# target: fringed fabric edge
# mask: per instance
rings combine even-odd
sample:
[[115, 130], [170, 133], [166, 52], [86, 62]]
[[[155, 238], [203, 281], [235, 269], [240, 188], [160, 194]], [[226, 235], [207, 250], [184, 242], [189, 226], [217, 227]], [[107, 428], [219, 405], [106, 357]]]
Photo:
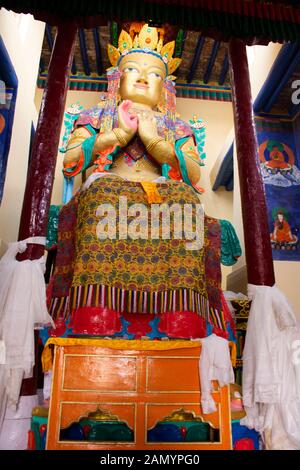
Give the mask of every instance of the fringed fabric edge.
[[70, 291], [70, 296], [59, 298], [53, 298], [49, 307], [50, 313], [55, 320], [62, 317], [66, 320], [79, 308], [84, 307], [106, 307], [120, 313], [145, 314], [162, 314], [166, 313], [191, 311], [196, 313], [202, 317], [212, 325], [226, 332], [226, 321], [223, 310], [218, 310], [210, 306], [208, 298], [204, 295], [191, 289], [185, 289], [158, 291], [151, 292], [127, 290], [111, 286], [101, 285], [89, 285], [85, 286], [73, 286]]

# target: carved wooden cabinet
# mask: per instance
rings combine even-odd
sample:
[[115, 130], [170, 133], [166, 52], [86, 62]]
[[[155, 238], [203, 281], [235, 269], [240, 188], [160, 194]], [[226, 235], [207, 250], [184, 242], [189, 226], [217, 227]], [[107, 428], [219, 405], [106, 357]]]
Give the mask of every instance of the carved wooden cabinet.
[[[130, 343], [128, 340], [128, 349], [114, 349], [102, 346], [106, 344], [102, 339], [101, 346], [91, 345], [85, 339], [85, 344], [71, 344], [68, 339], [60, 339], [55, 348], [52, 389], [47, 437], [47, 449], [140, 449], [231, 449], [230, 409], [228, 387], [219, 388], [215, 382], [214, 386], [213, 397], [217, 405], [217, 412], [203, 416], [200, 405], [199, 368], [199, 358], [201, 351], [199, 343], [191, 347], [185, 347], [187, 342], [183, 341], [182, 346], [177, 349], [155, 349], [155, 341], [141, 342], [143, 349], [129, 349]], [[125, 424], [132, 432], [132, 442], [113, 441], [63, 440], [60, 431], [98, 411], [106, 416]], [[181, 421], [183, 415], [199, 423], [203, 421], [209, 423], [212, 429], [218, 430], [219, 439], [203, 442], [149, 442], [149, 431], [167, 418], [174, 421], [174, 414]], [[145, 343], [150, 346], [151, 342], [151, 349], [145, 349]], [[109, 346], [113, 343], [107, 340]]]

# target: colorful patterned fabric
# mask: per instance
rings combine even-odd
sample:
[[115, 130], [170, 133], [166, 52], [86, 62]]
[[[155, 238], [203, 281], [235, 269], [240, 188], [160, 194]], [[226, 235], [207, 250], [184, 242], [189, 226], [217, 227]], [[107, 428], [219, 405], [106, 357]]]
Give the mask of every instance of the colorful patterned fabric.
[[[120, 239], [117, 232], [117, 239], [100, 240], [97, 236], [97, 226], [100, 220], [96, 213], [99, 203], [110, 203], [118, 214], [119, 196], [127, 197], [128, 208], [134, 203], [141, 203], [152, 212], [141, 183], [126, 181], [114, 175], [109, 175], [98, 179], [87, 189], [78, 194], [61, 212], [59, 230], [58, 252], [52, 292], [51, 313], [56, 318], [61, 316], [68, 317], [77, 308], [85, 306], [98, 306], [111, 308], [119, 312], [160, 314], [168, 312], [184, 311], [195, 312], [225, 332], [226, 327], [222, 312], [220, 259], [221, 243], [221, 227], [217, 220], [205, 216], [205, 244], [203, 248], [189, 251], [186, 247], [187, 239], [175, 239], [173, 221], [171, 216], [170, 239], [159, 239]], [[185, 204], [191, 204], [193, 229], [195, 229], [195, 218], [194, 207], [199, 204], [199, 198], [192, 188], [183, 183], [169, 181], [157, 184], [157, 189], [164, 203], [176, 204], [179, 209]], [[128, 223], [134, 221], [128, 217]]]
[[224, 220], [220, 220], [221, 228], [221, 261], [223, 265], [227, 266], [231, 266], [235, 264], [242, 253], [241, 247], [238, 238], [234, 229], [230, 222]]
[[61, 209], [62, 206], [58, 205], [51, 205], [49, 210], [48, 221], [46, 239], [46, 243], [45, 247], [48, 251], [49, 250], [56, 248], [57, 244], [58, 227], [59, 213]]
[[[96, 130], [100, 130], [102, 118], [105, 110], [104, 106], [107, 101], [103, 100], [93, 107], [83, 111], [80, 115], [75, 124], [75, 127], [81, 126], [85, 126], [90, 125]], [[176, 118], [174, 131], [176, 140], [183, 137], [188, 136], [193, 134], [193, 131], [190, 125], [189, 125], [184, 121], [178, 118]], [[155, 116], [157, 121], [158, 131], [159, 135], [166, 136], [168, 135], [168, 131], [167, 124], [170, 124], [170, 122], [165, 114], [157, 114]], [[118, 123], [117, 118], [117, 114], [115, 114], [113, 120], [113, 126], [116, 127]]]
[[74, 262], [76, 250], [76, 236], [77, 214], [77, 209], [78, 203], [76, 198], [72, 198], [71, 201], [62, 208], [59, 215], [58, 236], [57, 252], [55, 266], [54, 278], [50, 284], [51, 293], [48, 292], [52, 299], [51, 304], [51, 313], [63, 311], [68, 301], [69, 291], [72, 283], [74, 268]]

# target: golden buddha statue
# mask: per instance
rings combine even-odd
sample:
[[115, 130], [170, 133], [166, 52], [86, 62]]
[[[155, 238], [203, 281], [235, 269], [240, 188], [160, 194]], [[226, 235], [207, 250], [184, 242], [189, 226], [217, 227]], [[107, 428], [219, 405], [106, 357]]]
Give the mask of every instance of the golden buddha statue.
[[[163, 86], [168, 73], [173, 72], [180, 63], [180, 59], [171, 59], [174, 48], [174, 42], [166, 44], [159, 53], [155, 48], [159, 48], [160, 42], [156, 28], [151, 28], [145, 24], [135, 40], [135, 45], [140, 44], [139, 48], [132, 48], [133, 44], [129, 35], [123, 30], [119, 39], [119, 48], [122, 54], [109, 45], [109, 54], [112, 61], [116, 65], [115, 53], [118, 58], [118, 69], [120, 73], [119, 94], [122, 100], [118, 108], [118, 125], [107, 131], [99, 133], [94, 143], [88, 166], [93, 165], [99, 155], [103, 155], [109, 149], [117, 147], [127, 148], [128, 144], [137, 138], [147, 152], [147, 157], [143, 159], [141, 154], [134, 157], [134, 162], [123, 157], [125, 152], [120, 152], [114, 162], [111, 171], [132, 181], [151, 181], [161, 174], [161, 168], [163, 164], [169, 165], [174, 171], [178, 173], [179, 167], [173, 145], [162, 136], [158, 129], [157, 121], [164, 116], [158, 109], [163, 90]], [[75, 129], [69, 143], [64, 160], [64, 166], [68, 174], [70, 169], [80, 162], [82, 149], [80, 144], [91, 135], [88, 129], [81, 126]], [[184, 144], [187, 152], [183, 151], [188, 176], [193, 185], [197, 185], [200, 179], [199, 159], [193, 136]]]
[[[178, 118], [176, 112], [174, 79], [171, 75], [180, 63], [180, 59], [173, 58], [174, 42], [163, 45], [162, 31], [145, 24], [134, 37], [122, 30], [118, 50], [109, 44], [108, 52], [113, 68], [108, 70], [108, 91], [105, 99], [93, 108], [82, 112], [77, 119], [66, 147], [63, 173], [68, 179], [94, 165], [94, 170], [80, 190], [62, 210], [60, 218], [58, 250], [52, 290], [51, 312], [55, 319], [63, 318], [69, 321], [74, 333], [112, 334], [126, 332], [127, 337], [151, 336], [190, 337], [205, 336], [209, 328], [226, 336], [226, 320], [221, 301], [221, 251], [226, 264], [233, 264], [240, 254], [240, 247], [233, 229], [229, 223], [204, 216], [199, 198], [202, 191], [199, 185], [203, 153], [203, 133], [200, 125], [194, 128]], [[150, 320], [160, 319], [158, 330], [156, 324], [149, 327]], [[152, 214], [156, 209], [160, 214], [153, 224]], [[193, 247], [187, 244], [187, 239], [199, 242]], [[163, 223], [161, 227], [156, 227], [161, 215]], [[191, 223], [184, 225], [189, 214]], [[122, 205], [126, 199], [126, 212]]]

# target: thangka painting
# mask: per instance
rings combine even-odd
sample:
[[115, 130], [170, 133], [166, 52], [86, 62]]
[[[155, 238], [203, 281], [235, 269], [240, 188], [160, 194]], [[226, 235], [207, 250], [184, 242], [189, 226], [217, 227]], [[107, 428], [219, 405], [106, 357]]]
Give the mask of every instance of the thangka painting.
[[292, 126], [283, 129], [274, 131], [270, 129], [258, 130], [258, 135], [260, 166], [262, 176], [264, 181], [268, 213], [269, 229], [273, 256], [273, 260], [300, 261], [300, 246], [299, 242], [300, 232], [300, 148], [298, 155], [296, 150], [295, 139]]

